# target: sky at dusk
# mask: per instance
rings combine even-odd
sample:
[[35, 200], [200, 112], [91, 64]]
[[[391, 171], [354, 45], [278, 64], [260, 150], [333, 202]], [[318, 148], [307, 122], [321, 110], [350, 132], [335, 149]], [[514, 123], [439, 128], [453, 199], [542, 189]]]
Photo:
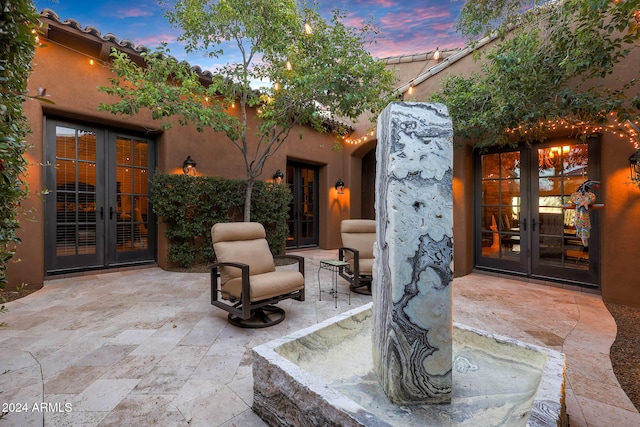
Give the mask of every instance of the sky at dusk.
[[[464, 38], [455, 32], [455, 28], [464, 0], [423, 0], [419, 1], [397, 0], [319, 0], [320, 11], [326, 19], [330, 18], [332, 9], [337, 8], [348, 12], [345, 24], [359, 27], [365, 21], [370, 18], [380, 30], [377, 43], [370, 48], [372, 55], [378, 58], [400, 55], [429, 52], [437, 48], [444, 49], [464, 46]], [[156, 0], [34, 0], [37, 11], [47, 8], [54, 11], [62, 21], [69, 19], [75, 20], [83, 27], [92, 26], [99, 30], [102, 37], [111, 32], [121, 41], [125, 39], [131, 40], [136, 46], [143, 45], [151, 49], [155, 48], [163, 41], [169, 43], [171, 54], [180, 60], [185, 60], [206, 70], [213, 71], [222, 64], [233, 60], [233, 54], [219, 58], [206, 58], [199, 54], [186, 55], [181, 44], [176, 41], [181, 30], [171, 27], [163, 14], [163, 10]]]

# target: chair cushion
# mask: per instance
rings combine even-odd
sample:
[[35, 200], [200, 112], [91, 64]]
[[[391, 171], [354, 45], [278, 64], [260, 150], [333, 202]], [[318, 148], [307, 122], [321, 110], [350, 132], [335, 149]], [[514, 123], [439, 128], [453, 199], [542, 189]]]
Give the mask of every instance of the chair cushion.
[[[341, 221], [341, 230], [342, 246], [352, 248], [359, 251], [361, 271], [362, 271], [362, 259], [373, 259], [373, 245], [376, 239], [376, 224], [375, 220], [361, 219], [352, 219]], [[345, 256], [348, 262], [352, 257], [350, 253], [346, 251]]]
[[[288, 271], [276, 271], [260, 274], [250, 276], [250, 285], [251, 293], [250, 298], [251, 302], [259, 301], [297, 291], [303, 289], [305, 280], [303, 275], [300, 272], [287, 270]], [[223, 292], [227, 292], [237, 299], [241, 299], [242, 282], [242, 278], [238, 277], [230, 280], [220, 288]]]
[[[371, 276], [372, 274], [374, 258], [359, 258], [359, 276]], [[351, 260], [347, 262], [349, 262], [350, 268], [353, 273], [354, 270], [354, 262], [355, 261]]]
[[[275, 266], [272, 255], [267, 242], [264, 227], [258, 223], [236, 222], [238, 223], [216, 223], [211, 230], [215, 254], [218, 262], [233, 262], [246, 264], [250, 266], [249, 274], [254, 275], [275, 271]], [[234, 278], [241, 278], [241, 270], [234, 267], [221, 267], [221, 281], [222, 285]]]

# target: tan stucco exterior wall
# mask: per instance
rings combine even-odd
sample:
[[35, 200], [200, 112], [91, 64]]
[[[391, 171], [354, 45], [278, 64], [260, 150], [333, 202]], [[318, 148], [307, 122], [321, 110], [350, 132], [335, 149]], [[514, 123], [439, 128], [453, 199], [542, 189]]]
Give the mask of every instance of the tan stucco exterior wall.
[[[109, 64], [95, 59], [92, 66], [88, 56], [43, 39], [45, 46], [37, 48], [33, 63], [33, 71], [29, 80], [29, 93], [36, 93], [39, 87], [46, 88], [50, 100], [56, 103], [50, 105], [31, 100], [24, 104], [33, 131], [26, 141], [32, 146], [26, 154], [30, 163], [27, 180], [31, 194], [23, 205], [30, 211], [29, 220], [23, 220], [19, 234], [24, 242], [17, 247], [15, 259], [23, 262], [9, 264], [7, 274], [10, 285], [26, 283], [32, 286], [42, 285], [44, 277], [44, 202], [39, 193], [44, 189], [45, 173], [50, 166], [44, 166], [44, 122], [47, 116], [52, 116], [143, 133], [151, 129], [157, 137], [157, 169], [167, 173], [180, 173], [183, 160], [189, 155], [196, 161], [198, 174], [242, 179], [246, 177], [244, 162], [240, 151], [229, 142], [224, 135], [208, 131], [200, 133], [193, 128], [176, 125], [162, 133], [159, 123], [154, 121], [144, 112], [134, 117], [124, 117], [98, 111], [99, 102], [110, 102], [109, 96], [98, 91], [99, 86], [108, 85], [111, 74]], [[339, 227], [340, 219], [351, 217], [348, 195], [336, 196], [334, 186], [336, 179], [348, 175], [342, 151], [332, 150], [334, 141], [332, 135], [318, 133], [306, 127], [295, 127], [279, 150], [267, 160], [260, 179], [269, 180], [277, 169], [285, 171], [287, 160], [296, 160], [317, 166], [320, 171], [319, 243], [321, 247], [336, 247], [340, 245]], [[167, 244], [163, 237], [163, 226], [158, 224], [158, 263], [165, 267]], [[250, 122], [255, 130], [255, 114], [250, 111]]]
[[602, 201], [606, 206], [600, 211], [601, 243], [601, 267], [602, 297], [604, 301], [628, 305], [640, 306], [640, 280], [638, 273], [640, 230], [640, 188], [635, 184], [631, 183], [628, 158], [635, 151], [628, 142], [608, 134], [603, 135], [601, 162], [602, 183], [601, 188]]

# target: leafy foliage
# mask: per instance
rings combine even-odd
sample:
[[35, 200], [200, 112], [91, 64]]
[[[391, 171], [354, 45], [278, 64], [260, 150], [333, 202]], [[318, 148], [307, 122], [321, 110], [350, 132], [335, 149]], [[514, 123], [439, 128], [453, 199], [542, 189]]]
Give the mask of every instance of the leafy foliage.
[[459, 135], [475, 140], [478, 146], [508, 144], [514, 131], [518, 137], [528, 140], [542, 140], [559, 120], [576, 127], [583, 134], [588, 133], [591, 126], [608, 124], [611, 117], [620, 128], [639, 119], [640, 101], [636, 87], [637, 76], [614, 87], [605, 85], [604, 79], [612, 74], [616, 65], [630, 53], [640, 38], [640, 27], [634, 16], [640, 7], [640, 0], [618, 2], [595, 0], [573, 0], [535, 3], [545, 3], [544, 7], [533, 9], [524, 14], [520, 13], [527, 1], [471, 0], [465, 4], [459, 27], [472, 37], [496, 31], [504, 37], [488, 54], [480, 72], [467, 78], [456, 76], [445, 79], [441, 93], [436, 94], [433, 99], [448, 104], [454, 123], [454, 131]]
[[[210, 229], [215, 223], [232, 221], [243, 217], [244, 194], [246, 182], [215, 177], [198, 177], [155, 173], [153, 180], [151, 190], [154, 211], [167, 226], [165, 235], [169, 242], [168, 261], [186, 267], [199, 263], [213, 262], [214, 254], [211, 242]], [[282, 252], [288, 235], [288, 228], [286, 222], [288, 214], [288, 206], [292, 197], [287, 185], [256, 181], [252, 201], [252, 209], [251, 220], [263, 224], [267, 232], [267, 240], [273, 253], [277, 254]]]
[[[368, 24], [357, 30], [344, 25], [345, 14], [335, 10], [330, 23], [320, 16], [315, 5], [299, 8], [297, 0], [231, 0], [201, 1], [189, 0], [161, 1], [170, 7], [165, 15], [171, 24], [183, 30], [180, 40], [185, 42], [187, 52], [201, 51], [205, 56], [218, 57], [224, 53], [222, 46], [226, 43], [235, 47], [239, 61], [221, 66], [207, 87], [202, 86], [198, 75], [186, 65], [171, 58], [165, 46], [153, 53], [143, 54], [146, 68], [139, 68], [122, 53], [113, 52], [115, 77], [109, 86], [100, 89], [121, 99], [118, 103], [101, 105], [101, 109], [117, 114], [134, 115], [143, 108], [149, 109], [154, 119], [163, 120], [163, 127], [171, 126], [169, 118], [177, 115], [181, 124], [192, 123], [200, 130], [209, 127], [224, 134], [243, 156], [246, 178], [244, 215], [246, 221], [250, 218], [252, 189], [257, 178], [261, 175], [266, 160], [278, 150], [296, 124], [308, 125], [319, 131], [327, 131], [327, 118], [341, 117], [355, 120], [365, 112], [378, 113], [392, 98], [394, 78], [392, 72], [385, 70], [384, 62], [373, 58], [364, 48], [367, 35], [375, 35], [376, 29]], [[257, 129], [249, 127], [249, 110], [255, 108], [260, 119]], [[259, 80], [273, 85], [256, 92], [251, 86]], [[308, 35], [303, 29], [305, 21], [314, 31]], [[238, 106], [236, 114], [229, 107], [235, 102]]]
[[36, 31], [38, 27], [37, 15], [31, 1], [19, 0], [7, 0], [0, 7], [0, 288], [4, 289], [7, 282], [5, 274], [8, 262], [14, 257], [16, 243], [21, 242], [15, 233], [20, 225], [17, 215], [22, 200], [26, 197], [27, 191], [26, 184], [23, 179], [28, 161], [23, 157], [27, 147], [24, 139], [30, 130], [28, 122], [23, 110], [23, 104], [27, 97], [27, 80], [31, 70], [31, 62], [35, 48], [35, 37], [32, 31]]

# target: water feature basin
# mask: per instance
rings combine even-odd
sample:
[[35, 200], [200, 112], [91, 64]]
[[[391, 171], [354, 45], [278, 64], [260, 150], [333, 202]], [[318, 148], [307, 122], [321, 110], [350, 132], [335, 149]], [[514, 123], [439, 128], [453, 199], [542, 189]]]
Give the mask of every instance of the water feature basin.
[[556, 351], [455, 324], [453, 336], [453, 388], [451, 404], [396, 406], [389, 402], [373, 371], [371, 330], [372, 315], [370, 303], [305, 329], [254, 348], [253, 374], [254, 378], [254, 411], [270, 425], [295, 426], [317, 425], [364, 426], [562, 426], [568, 425], [564, 403], [564, 355]]

